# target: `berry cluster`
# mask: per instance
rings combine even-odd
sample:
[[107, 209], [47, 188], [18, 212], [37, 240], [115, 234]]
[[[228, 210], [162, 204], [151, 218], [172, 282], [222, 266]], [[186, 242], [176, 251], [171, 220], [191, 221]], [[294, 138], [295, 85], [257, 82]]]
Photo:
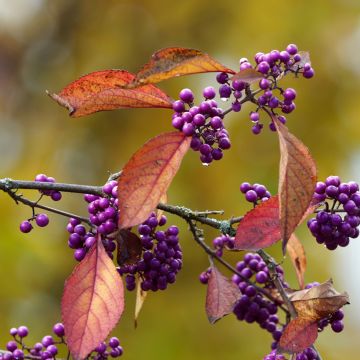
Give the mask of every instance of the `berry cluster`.
[[[27, 358], [29, 359], [40, 360], [55, 359], [59, 350], [59, 346], [66, 346], [64, 327], [62, 323], [58, 323], [53, 326], [53, 332], [57, 338], [55, 338], [51, 335], [44, 336], [41, 341], [34, 344], [34, 346], [30, 347], [25, 344], [24, 339], [28, 336], [29, 332], [28, 328], [25, 326], [21, 326], [17, 328], [10, 328], [10, 335], [14, 338], [6, 344], [6, 348], [8, 352], [0, 353], [0, 360], [22, 360]], [[105, 360], [110, 356], [114, 358], [121, 356], [123, 352], [123, 350], [117, 337], [112, 337], [107, 344], [105, 342], [100, 344], [94, 350], [87, 358], [97, 360]]]
[[[42, 214], [34, 214], [32, 218], [29, 219], [22, 222], [19, 227], [22, 233], [29, 233], [33, 228], [32, 221], [35, 220], [36, 225], [40, 227], [44, 227], [48, 225], [49, 219], [46, 214], [40, 213]], [[53, 201], [58, 201], [62, 198], [62, 194], [58, 191], [52, 190], [39, 190], [42, 196], [49, 196]], [[38, 174], [35, 178], [35, 182], [41, 182], [54, 183], [55, 179], [44, 174]]]
[[230, 250], [234, 248], [234, 241], [235, 241], [234, 237], [230, 237], [229, 235], [223, 235], [216, 237], [213, 241], [213, 245], [216, 250], [216, 255], [220, 257], [223, 255], [223, 248], [230, 249]]
[[[261, 328], [265, 329], [270, 332], [275, 340], [279, 339], [281, 334], [277, 329], [277, 324], [280, 320], [276, 314], [278, 310], [278, 304], [267, 299], [253, 286], [243, 279], [253, 280], [255, 284], [269, 290], [275, 288], [271, 280], [268, 267], [258, 254], [252, 253], [246, 253], [242, 261], [237, 263], [236, 268], [240, 275], [233, 275], [232, 280], [238, 287], [242, 295], [236, 304], [233, 311], [238, 320], [244, 320], [249, 323], [257, 322]], [[283, 278], [283, 269], [277, 265], [276, 269], [278, 276], [284, 287], [288, 287]]]
[[[315, 350], [311, 348], [306, 348], [303, 352], [296, 354], [295, 358], [293, 359], [298, 360], [318, 360], [318, 356]], [[266, 355], [263, 359], [264, 360], [286, 360], [285, 356], [276, 352], [276, 350], [272, 350], [270, 354]]]
[[[61, 200], [62, 196], [61, 192], [53, 190], [39, 190], [39, 192], [43, 195], [50, 196], [53, 201], [57, 201]], [[54, 183], [56, 182], [55, 178], [51, 177], [46, 176], [48, 175], [42, 174], [38, 174], [37, 176], [36, 174], [35, 181], [37, 182]]]
[[179, 231], [176, 226], [171, 226], [166, 230], [155, 230], [159, 226], [164, 226], [167, 221], [166, 217], [162, 215], [159, 220], [154, 212], [144, 223], [138, 226], [142, 247], [142, 253], [141, 258], [136, 264], [126, 264], [119, 267], [118, 271], [121, 275], [125, 275], [126, 286], [129, 291], [134, 290], [136, 286], [136, 275], [137, 273], [141, 280], [140, 286], [143, 291], [150, 291], [165, 290], [169, 284], [174, 283], [176, 279], [176, 275], [182, 266], [182, 253], [178, 237]]
[[215, 160], [220, 160], [223, 156], [223, 150], [228, 150], [231, 146], [227, 130], [223, 126], [223, 110], [219, 108], [217, 103], [214, 99], [216, 92], [214, 88], [209, 86], [203, 90], [203, 95], [205, 99], [198, 107], [193, 105], [194, 95], [190, 89], [184, 89], [180, 91], [180, 100], [173, 101], [173, 109], [175, 112], [172, 117], [172, 123], [173, 127], [181, 131], [187, 136], [192, 136], [191, 147], [194, 151], [200, 151], [200, 159], [203, 164], [208, 164]]
[[116, 248], [115, 237], [115, 233], [117, 229], [118, 214], [117, 183], [116, 181], [111, 181], [103, 186], [103, 192], [108, 196], [104, 197], [85, 193], [84, 198], [88, 205], [89, 220], [93, 227], [88, 231], [79, 219], [71, 218], [67, 225], [67, 231], [70, 233], [68, 243], [69, 247], [75, 250], [74, 253], [74, 257], [77, 261], [81, 261], [85, 256], [88, 251], [96, 241], [96, 234], [98, 233], [102, 235], [102, 242], [109, 256], [113, 259], [113, 253]]
[[[288, 114], [295, 110], [295, 105], [296, 91], [292, 88], [281, 89], [278, 84], [278, 80], [284, 75], [291, 73], [297, 74], [302, 73], [305, 78], [310, 78], [314, 76], [314, 71], [310, 64], [307, 53], [298, 52], [297, 46], [293, 44], [289, 44], [284, 51], [273, 50], [268, 53], [262, 53], [260, 52], [255, 55], [255, 66], [252, 65], [247, 58], [240, 58], [240, 71], [248, 69], [254, 69], [264, 76], [258, 81], [259, 90], [255, 92], [258, 96], [251, 94], [251, 101], [257, 105], [256, 111], [250, 112], [250, 119], [253, 123], [252, 130], [253, 134], [259, 134], [264, 126], [260, 121], [260, 115], [259, 110], [265, 111], [267, 115], [274, 116], [282, 123], [286, 123], [286, 117], [282, 115], [277, 115], [275, 111], [278, 108], [283, 114]], [[237, 111], [241, 110], [241, 105], [249, 96], [249, 85], [235, 76], [230, 79], [228, 74], [224, 73], [217, 74], [217, 82], [221, 85], [219, 89], [219, 94], [222, 99], [227, 100], [233, 95], [235, 101], [232, 106], [232, 110], [236, 107]], [[272, 120], [269, 124], [270, 131], [277, 131]]]
[[243, 182], [240, 186], [240, 191], [244, 194], [247, 201], [252, 203], [255, 205], [260, 201], [262, 202], [268, 200], [271, 196], [271, 194], [264, 185], [258, 184], [256, 183], [252, 185], [251, 184], [247, 182]]
[[[318, 202], [324, 202], [325, 208], [317, 213], [315, 217], [310, 219], [307, 224], [309, 229], [319, 244], [324, 244], [329, 250], [333, 250], [340, 246], [344, 247], [348, 245], [351, 238], [355, 238], [359, 236], [359, 231], [358, 227], [360, 223], [360, 196], [359, 185], [354, 182], [342, 183], [338, 176], [330, 176], [323, 182], [318, 182], [315, 189], [314, 200]], [[341, 213], [345, 213], [342, 217]]]

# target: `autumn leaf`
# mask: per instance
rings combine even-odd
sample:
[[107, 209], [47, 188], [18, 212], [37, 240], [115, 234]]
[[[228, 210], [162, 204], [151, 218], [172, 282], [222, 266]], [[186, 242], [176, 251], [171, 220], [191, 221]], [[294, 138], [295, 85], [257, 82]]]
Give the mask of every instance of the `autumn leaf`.
[[118, 245], [117, 248], [117, 262], [119, 266], [126, 264], [132, 264], [137, 263], [140, 259], [142, 251], [142, 244], [141, 240], [138, 236], [127, 229], [120, 229], [116, 239]]
[[139, 314], [142, 308], [145, 301], [146, 297], [148, 293], [147, 291], [143, 291], [141, 288], [141, 279], [139, 278], [137, 278], [136, 291], [136, 298], [135, 307], [134, 322], [135, 328], [136, 328], [138, 324], [137, 319], [138, 321]]
[[299, 317], [310, 319], [317, 321], [332, 314], [350, 301], [347, 292], [341, 293], [334, 289], [332, 281], [330, 280], [326, 282], [308, 289], [297, 291], [289, 295], [289, 298], [293, 304], [297, 312]]
[[261, 73], [252, 68], [247, 68], [236, 73], [231, 79], [232, 81], [237, 80], [239, 80], [249, 84], [251, 84], [255, 82], [257, 82], [263, 78], [264, 78], [264, 75]]
[[279, 138], [281, 156], [280, 161], [279, 190], [279, 203], [280, 213], [281, 235], [283, 242], [283, 251], [285, 252], [287, 242], [293, 232], [302, 219], [308, 208], [311, 203], [316, 183], [316, 165], [307, 147], [302, 142], [289, 132], [287, 128], [279, 120], [274, 117], [273, 120], [276, 126]]
[[240, 291], [236, 285], [229, 279], [220, 273], [220, 271], [212, 264], [211, 269], [209, 277], [207, 289], [206, 304], [206, 312], [210, 323], [213, 324], [218, 320], [228, 314], [232, 312], [235, 305], [237, 301], [241, 295]]
[[261, 203], [246, 214], [239, 224], [236, 233], [234, 246], [238, 250], [242, 250], [255, 251], [270, 246], [281, 239], [279, 215], [279, 201], [278, 196], [273, 196], [268, 200]]
[[86, 256], [76, 267], [66, 282], [62, 299], [62, 320], [64, 324], [68, 347], [74, 358], [78, 360], [85, 359], [88, 354], [101, 342], [105, 340], [118, 321], [124, 309], [124, 293], [123, 284], [121, 278], [117, 272], [113, 263], [107, 254], [102, 244], [100, 236], [97, 241]]
[[279, 346], [278, 350], [283, 352], [294, 353], [299, 353], [301, 352], [313, 344], [317, 338], [318, 334], [318, 328], [317, 323], [305, 318], [298, 317], [294, 319], [288, 324], [283, 333], [281, 337], [279, 342]]
[[134, 154], [124, 168], [118, 183], [119, 215], [119, 228], [126, 228], [137, 225], [145, 221], [156, 207], [164, 195], [177, 172], [184, 156], [189, 149], [191, 138], [186, 136], [180, 132], [172, 132], [170, 133], [164, 133], [150, 140]]
[[331, 279], [329, 281], [314, 287], [289, 293], [288, 297], [292, 303], [298, 315], [298, 317], [290, 321], [280, 339], [279, 346], [279, 350], [291, 353], [297, 353], [301, 352], [313, 344], [317, 337], [317, 322], [322, 319], [326, 318], [334, 313], [350, 301], [347, 292], [340, 293], [334, 289]]
[[304, 274], [306, 270], [306, 263], [307, 265], [305, 251], [303, 246], [295, 234], [292, 234], [286, 246], [287, 251], [295, 269], [299, 285], [302, 290], [305, 286], [304, 281]]
[[128, 87], [136, 87], [143, 84], [155, 83], [178, 76], [198, 73], [219, 72], [235, 73], [234, 71], [221, 64], [209, 56], [209, 55], [198, 50], [178, 47], [168, 48], [162, 49], [153, 54], [149, 62], [136, 74], [136, 78], [134, 80]]
[[142, 86], [135, 89], [124, 89], [123, 87], [133, 81], [136, 76], [124, 70], [104, 70], [91, 73], [82, 77], [66, 86], [59, 94], [52, 94], [48, 93], [48, 95], [62, 106], [68, 109], [72, 117], [79, 117], [91, 114], [100, 111], [127, 108], [172, 108], [172, 103], [168, 96], [161, 90], [153, 85]]
[[[164, 193], [160, 199], [159, 203], [166, 204], [168, 200], [168, 198], [167, 193]], [[159, 221], [164, 212], [163, 210], [159, 209], [157, 209], [157, 220]]]

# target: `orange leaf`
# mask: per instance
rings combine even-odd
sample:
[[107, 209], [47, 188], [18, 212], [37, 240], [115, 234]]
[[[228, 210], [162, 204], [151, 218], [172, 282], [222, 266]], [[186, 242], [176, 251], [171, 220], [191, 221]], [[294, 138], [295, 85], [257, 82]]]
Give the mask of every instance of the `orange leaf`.
[[316, 165], [307, 147], [302, 142], [289, 132], [287, 128], [278, 120], [274, 116], [273, 120], [276, 125], [279, 138], [281, 155], [280, 164], [279, 187], [279, 204], [280, 212], [281, 234], [283, 242], [283, 251], [285, 251], [287, 242], [293, 232], [302, 219], [310, 205], [316, 184]]
[[135, 77], [134, 75], [124, 70], [104, 70], [91, 73], [82, 77], [66, 86], [59, 94], [52, 94], [48, 93], [49, 96], [60, 104], [68, 109], [72, 117], [78, 117], [91, 114], [99, 111], [110, 110], [125, 108], [171, 108], [172, 104], [168, 96], [162, 91], [153, 85], [142, 86], [135, 89], [124, 89], [123, 87], [132, 82]]
[[145, 301], [146, 297], [148, 293], [147, 291], [143, 291], [141, 288], [141, 279], [137, 278], [136, 291], [136, 299], [135, 308], [134, 321], [135, 329], [137, 326], [137, 322], [139, 314], [142, 308]]
[[122, 280], [117, 272], [113, 263], [107, 254], [102, 244], [100, 236], [97, 241], [86, 256], [76, 267], [66, 282], [62, 299], [62, 319], [64, 324], [68, 347], [70, 351], [75, 359], [85, 359], [88, 354], [101, 342], [105, 340], [118, 321], [124, 309], [124, 292]]
[[290, 258], [296, 271], [296, 273], [299, 285], [301, 289], [303, 289], [305, 285], [304, 284], [304, 275], [306, 268], [306, 258], [305, 251], [303, 246], [299, 240], [295, 235], [296, 234], [292, 234], [287, 244], [286, 248]]
[[311, 288], [294, 292], [288, 295], [289, 298], [293, 304], [299, 316], [305, 318], [317, 321], [332, 314], [349, 302], [349, 297], [346, 292], [340, 293], [334, 289], [331, 279], [327, 282]]
[[235, 305], [237, 301], [241, 295], [240, 291], [236, 285], [229, 279], [220, 273], [220, 272], [214, 265], [212, 265], [207, 287], [206, 306], [206, 310], [208, 318], [211, 324], [215, 323], [218, 320], [232, 312]]
[[236, 232], [235, 241], [235, 249], [240, 250], [250, 250], [255, 251], [270, 246], [281, 239], [279, 216], [279, 200], [277, 195], [272, 197], [268, 200], [259, 204], [253, 209], [246, 214], [239, 224]]
[[134, 154], [124, 168], [118, 183], [119, 215], [119, 228], [127, 228], [141, 223], [147, 219], [151, 213], [156, 207], [167, 190], [179, 168], [183, 157], [189, 149], [191, 137], [187, 137], [179, 132], [171, 132], [162, 134], [150, 140], [140, 149]]
[[225, 72], [234, 74], [234, 71], [224, 66], [209, 56], [209, 55], [198, 50], [177, 47], [162, 49], [153, 54], [150, 61], [136, 74], [136, 79], [128, 87], [135, 87], [142, 84], [155, 83], [178, 76], [198, 73], [217, 72]]
[[251, 84], [260, 80], [265, 77], [264, 76], [264, 75], [252, 68], [249, 68], [242, 70], [235, 74], [231, 79], [232, 81], [235, 80], [240, 80], [249, 84]]
[[318, 328], [317, 323], [311, 320], [299, 317], [290, 321], [290, 322], [285, 329], [280, 339], [279, 344], [279, 350], [290, 353], [297, 353], [301, 352], [310, 346], [314, 343], [318, 335]]

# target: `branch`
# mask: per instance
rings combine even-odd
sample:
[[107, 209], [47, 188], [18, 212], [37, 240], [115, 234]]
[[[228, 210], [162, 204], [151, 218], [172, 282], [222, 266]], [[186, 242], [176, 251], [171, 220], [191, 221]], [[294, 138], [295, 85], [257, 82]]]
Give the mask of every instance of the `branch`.
[[[275, 298], [264, 289], [258, 286], [250, 280], [241, 275], [241, 273], [237, 271], [237, 269], [232, 266], [226, 261], [221, 257], [217, 255], [215, 251], [210, 248], [204, 241], [202, 237], [199, 233], [199, 229], [194, 225], [193, 221], [189, 220], [188, 219], [188, 223], [194, 239], [204, 250], [210, 257], [211, 259], [215, 259], [225, 267], [233, 273], [237, 275], [244, 281], [253, 286], [257, 290], [273, 302], [278, 303], [278, 300]], [[288, 310], [279, 303], [279, 307], [288, 315]]]

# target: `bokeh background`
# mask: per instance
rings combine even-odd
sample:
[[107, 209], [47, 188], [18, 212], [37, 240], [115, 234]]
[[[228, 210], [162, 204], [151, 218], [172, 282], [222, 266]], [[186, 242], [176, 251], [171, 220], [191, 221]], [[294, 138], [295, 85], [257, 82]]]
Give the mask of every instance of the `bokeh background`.
[[[38, 172], [50, 175], [63, 182], [103, 185], [110, 172], [118, 171], [137, 148], [157, 133], [172, 130], [169, 110], [125, 110], [100, 113], [78, 119], [70, 119], [66, 112], [45, 95], [45, 89], [56, 91], [83, 74], [100, 69], [121, 68], [136, 72], [155, 50], [170, 46], [180, 46], [201, 49], [230, 67], [237, 68], [239, 57], [252, 58], [256, 52], [283, 48], [291, 42], [310, 52], [316, 75], [313, 79], [287, 79], [283, 82], [298, 89], [297, 110], [288, 117], [288, 127], [308, 145], [318, 164], [320, 180], [331, 174], [339, 174], [344, 181], [353, 180], [360, 181], [359, 107], [360, 91], [360, 4], [359, 0], [267, 1], [239, 1], [223, 0], [219, 2], [181, 0], [177, 2], [146, 0], [73, 1], [69, 0], [0, 0], [0, 178], [33, 179]], [[126, 313], [113, 333], [120, 337], [127, 359], [224, 359], [261, 359], [269, 350], [271, 336], [253, 324], [240, 323], [230, 315], [212, 327], [207, 321], [204, 309], [205, 287], [198, 283], [198, 274], [208, 266], [207, 257], [192, 240], [184, 225], [176, 219], [170, 219], [181, 225], [184, 267], [176, 283], [165, 292], [150, 294], [140, 316], [138, 330], [133, 327], [134, 294], [128, 294]], [[29, 344], [51, 331], [52, 324], [60, 320], [60, 300], [64, 282], [75, 264], [67, 244], [66, 219], [52, 215], [49, 227], [23, 234], [18, 231], [19, 222], [31, 216], [31, 210], [15, 204], [6, 194], [0, 194], [0, 349], [9, 341], [8, 328], [25, 324], [30, 328]], [[276, 135], [266, 130], [259, 136], [252, 136], [248, 114], [252, 107], [244, 107], [240, 113], [229, 116], [227, 122], [233, 145], [222, 161], [207, 167], [201, 166], [197, 154], [189, 152], [169, 192], [169, 202], [197, 209], [224, 209], [227, 217], [240, 215], [249, 209], [238, 189], [242, 181], [265, 183], [274, 194], [277, 188], [279, 153]], [[329, 329], [320, 335], [317, 345], [324, 359], [357, 359], [359, 346], [360, 302], [358, 260], [360, 253], [360, 239], [352, 240], [349, 247], [332, 253], [316, 244], [303, 225], [297, 233], [306, 248], [308, 259], [307, 281], [324, 281], [332, 277], [338, 290], [348, 290], [353, 304], [346, 307], [346, 327], [343, 333], [335, 334]], [[189, 87], [199, 94], [205, 85], [214, 85], [214, 73], [170, 80], [159, 85], [174, 98], [183, 87]], [[64, 195], [58, 207], [85, 215], [87, 206], [80, 195]], [[296, 288], [294, 273], [287, 258], [284, 263], [289, 282]], [[278, 245], [271, 252], [281, 261]], [[31, 198], [37, 198], [35, 192], [24, 192]], [[216, 234], [210, 231], [206, 234], [210, 241]], [[228, 258], [235, 262], [239, 254]]]

